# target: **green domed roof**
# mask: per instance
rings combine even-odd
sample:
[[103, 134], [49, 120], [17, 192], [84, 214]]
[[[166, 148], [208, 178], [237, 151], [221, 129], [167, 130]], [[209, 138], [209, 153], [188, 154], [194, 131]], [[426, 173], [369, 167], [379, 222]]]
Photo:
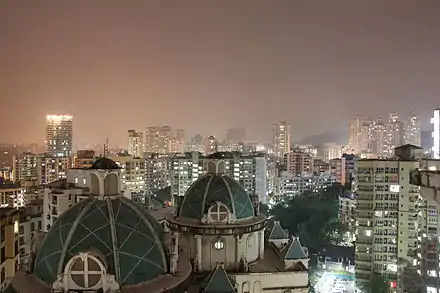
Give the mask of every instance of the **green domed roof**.
[[119, 285], [131, 285], [147, 281], [167, 272], [167, 262], [161, 240], [162, 236], [162, 227], [146, 211], [131, 201], [123, 197], [99, 199], [91, 197], [80, 202], [61, 215], [50, 230], [44, 241], [36, 258], [34, 272], [39, 278], [48, 283], [53, 283], [59, 273], [63, 272], [65, 266], [69, 259], [80, 252], [97, 251], [104, 257], [107, 264], [107, 271], [115, 275]]
[[178, 217], [183, 217], [197, 219], [202, 219], [203, 215], [207, 213], [209, 208], [216, 202], [220, 202], [227, 206], [230, 211], [234, 214], [237, 220], [255, 216], [253, 204], [251, 199], [244, 188], [240, 184], [230, 177], [222, 173], [220, 174], [208, 174], [200, 178], [191, 185], [185, 195], [178, 213]]

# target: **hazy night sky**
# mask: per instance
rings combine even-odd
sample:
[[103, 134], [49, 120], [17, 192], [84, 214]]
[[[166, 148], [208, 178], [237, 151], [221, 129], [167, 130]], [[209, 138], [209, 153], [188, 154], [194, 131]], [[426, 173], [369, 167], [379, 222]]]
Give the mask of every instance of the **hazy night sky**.
[[275, 120], [287, 120], [293, 124], [293, 139], [337, 129], [345, 130], [348, 118], [357, 113], [383, 115], [390, 111], [405, 113], [412, 109], [427, 119], [431, 109], [440, 106], [440, 0], [383, 0], [357, 1], [321, 0], [249, 1], [183, 0], [168, 1], [140, 0], [38, 0], [0, 0], [0, 108], [1, 142], [44, 141], [45, 114], [70, 114], [75, 116], [74, 133], [76, 142], [103, 142], [106, 138], [124, 144], [127, 129], [144, 130], [147, 125], [168, 124], [175, 128], [185, 129], [189, 133], [213, 134], [223, 137], [227, 128], [245, 124], [251, 139], [270, 139], [271, 125]]

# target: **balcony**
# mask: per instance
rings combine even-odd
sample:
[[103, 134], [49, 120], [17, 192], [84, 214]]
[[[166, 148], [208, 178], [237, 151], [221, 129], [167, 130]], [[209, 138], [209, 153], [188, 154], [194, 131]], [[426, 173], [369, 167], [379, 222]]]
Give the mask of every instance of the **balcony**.
[[416, 169], [410, 171], [410, 183], [413, 185], [420, 186], [421, 188], [420, 193], [423, 198], [429, 201], [433, 201], [440, 205], [440, 170], [420, 170]]

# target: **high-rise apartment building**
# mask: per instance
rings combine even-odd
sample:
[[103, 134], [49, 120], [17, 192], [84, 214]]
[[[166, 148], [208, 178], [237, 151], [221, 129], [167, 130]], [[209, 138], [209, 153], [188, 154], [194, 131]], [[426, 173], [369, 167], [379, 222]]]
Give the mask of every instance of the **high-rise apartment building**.
[[[390, 153], [386, 142], [387, 136], [387, 127], [386, 123], [384, 123], [382, 119], [378, 118], [379, 119], [372, 119], [369, 130], [370, 136], [369, 134], [369, 139], [368, 146], [369, 144], [368, 153], [375, 155], [380, 158], [387, 157]], [[357, 153], [360, 154], [362, 153]]]
[[127, 148], [128, 152], [131, 156], [139, 158], [143, 157], [144, 147], [143, 136], [142, 132], [137, 132], [134, 130], [128, 130], [128, 135]]
[[294, 151], [296, 152], [290, 152], [284, 155], [284, 164], [286, 167], [287, 173], [294, 176], [309, 176], [313, 175], [314, 169], [314, 161], [313, 157], [309, 154], [304, 152]]
[[165, 154], [169, 152], [171, 135], [172, 135], [172, 131], [170, 126], [154, 126], [150, 127], [147, 127], [145, 135], [145, 151], [151, 153], [156, 153]]
[[169, 150], [170, 153], [183, 153], [185, 150], [185, 131], [183, 130], [174, 130], [170, 139], [170, 143]]
[[370, 119], [366, 119], [356, 116], [350, 121], [349, 126], [349, 132], [348, 151], [351, 153], [359, 153], [366, 152], [369, 147], [369, 127], [371, 122]]
[[405, 145], [395, 149], [395, 157], [388, 159], [373, 159], [357, 160], [354, 189], [357, 203], [356, 209], [357, 213], [356, 218], [357, 229], [356, 234], [356, 279], [360, 286], [370, 281], [372, 273], [377, 273], [386, 277], [393, 282], [389, 284], [397, 284], [397, 288], [390, 288], [390, 292], [404, 292], [405, 288], [403, 277], [404, 273], [401, 266], [402, 262], [413, 263], [416, 257], [418, 232], [419, 196], [419, 187], [410, 183], [410, 171], [417, 168], [419, 164], [415, 157], [421, 156], [423, 149], [409, 145]]
[[46, 153], [54, 157], [69, 157], [72, 155], [73, 123], [73, 116], [65, 115], [49, 115], [47, 117], [46, 137]]
[[203, 153], [204, 151], [203, 139], [202, 135], [198, 134], [197, 134], [194, 136], [189, 140], [185, 151], [190, 152], [196, 152]]
[[204, 154], [207, 155], [209, 155], [218, 152], [219, 143], [217, 139], [213, 136], [208, 136], [204, 141]]
[[387, 157], [392, 157], [393, 155], [394, 148], [395, 148], [404, 144], [405, 129], [405, 125], [399, 118], [397, 114], [393, 113], [391, 113], [389, 117], [389, 120], [387, 124], [386, 143], [388, 153]]
[[0, 264], [0, 292], [4, 292], [8, 283], [19, 269], [19, 261], [20, 261], [18, 248], [19, 246], [19, 211], [15, 208], [0, 208], [0, 249], [1, 253]]
[[297, 176], [289, 173], [285, 171], [279, 171], [277, 175], [274, 179], [274, 187], [273, 194], [275, 198], [282, 198], [286, 196], [293, 196], [300, 195], [305, 192], [311, 192], [318, 193], [330, 186], [336, 183], [336, 177], [326, 174], [315, 175], [301, 176]]
[[338, 144], [334, 143], [326, 143], [322, 145], [317, 147], [317, 157], [327, 163], [332, 159], [336, 158], [340, 158], [342, 155], [342, 146]]
[[60, 179], [66, 178], [66, 173], [68, 169], [72, 166], [70, 157], [55, 157], [51, 156], [44, 154], [46, 155], [37, 155], [37, 184], [47, 184], [56, 181]]
[[273, 125], [273, 151], [275, 156], [282, 159], [286, 153], [289, 153], [291, 149], [291, 125], [290, 125], [285, 121], [280, 121], [282, 122], [278, 122]]
[[435, 109], [433, 112], [433, 116], [431, 119], [431, 124], [433, 125], [432, 138], [433, 140], [432, 155], [434, 159], [440, 159], [440, 109]]
[[27, 182], [37, 180], [37, 155], [32, 153], [26, 152], [25, 153], [21, 153], [14, 156], [13, 161], [13, 177], [15, 182]]
[[171, 159], [166, 155], [154, 153], [146, 153], [144, 158], [145, 162], [145, 194], [150, 195], [154, 194], [157, 191], [166, 187], [170, 185], [170, 179]]
[[[440, 292], [440, 250], [438, 249], [440, 245], [440, 210], [439, 203], [434, 200], [437, 196], [437, 191], [440, 185], [439, 177], [440, 164], [440, 160], [434, 159], [424, 159], [420, 161], [419, 168], [412, 171], [411, 178], [411, 182], [421, 187], [420, 192], [423, 202], [420, 208], [419, 225], [419, 240], [420, 242], [418, 254], [419, 255], [418, 264], [419, 273], [422, 278], [425, 292], [430, 293], [436, 293]], [[429, 180], [420, 181], [420, 174], [425, 175]]]
[[420, 120], [418, 116], [414, 115], [410, 115], [407, 120], [404, 126], [405, 127], [404, 132], [404, 139], [403, 139], [405, 144], [410, 144], [421, 147], [421, 129]]
[[141, 193], [145, 192], [145, 162], [143, 158], [138, 157], [134, 157], [130, 155], [118, 155], [108, 157], [115, 162], [120, 167], [121, 181], [123, 185], [123, 189], [128, 191], [132, 193]]
[[75, 153], [74, 158], [73, 168], [87, 168], [91, 167], [93, 163], [96, 159], [96, 156], [95, 151], [91, 150], [79, 150]]

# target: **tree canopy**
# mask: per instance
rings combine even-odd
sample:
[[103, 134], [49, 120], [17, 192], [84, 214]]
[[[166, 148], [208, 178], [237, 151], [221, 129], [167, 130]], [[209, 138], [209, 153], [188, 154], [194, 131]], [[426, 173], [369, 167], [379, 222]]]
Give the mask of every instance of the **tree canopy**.
[[289, 230], [290, 234], [299, 236], [303, 245], [309, 248], [312, 253], [317, 252], [321, 246], [331, 244], [338, 244], [342, 241], [342, 237], [344, 230], [338, 219], [338, 197], [343, 190], [343, 186], [337, 184], [327, 188], [320, 193], [306, 192], [298, 196], [285, 197], [281, 200], [270, 210], [270, 214], [274, 217], [274, 219], [279, 221], [283, 227]]

